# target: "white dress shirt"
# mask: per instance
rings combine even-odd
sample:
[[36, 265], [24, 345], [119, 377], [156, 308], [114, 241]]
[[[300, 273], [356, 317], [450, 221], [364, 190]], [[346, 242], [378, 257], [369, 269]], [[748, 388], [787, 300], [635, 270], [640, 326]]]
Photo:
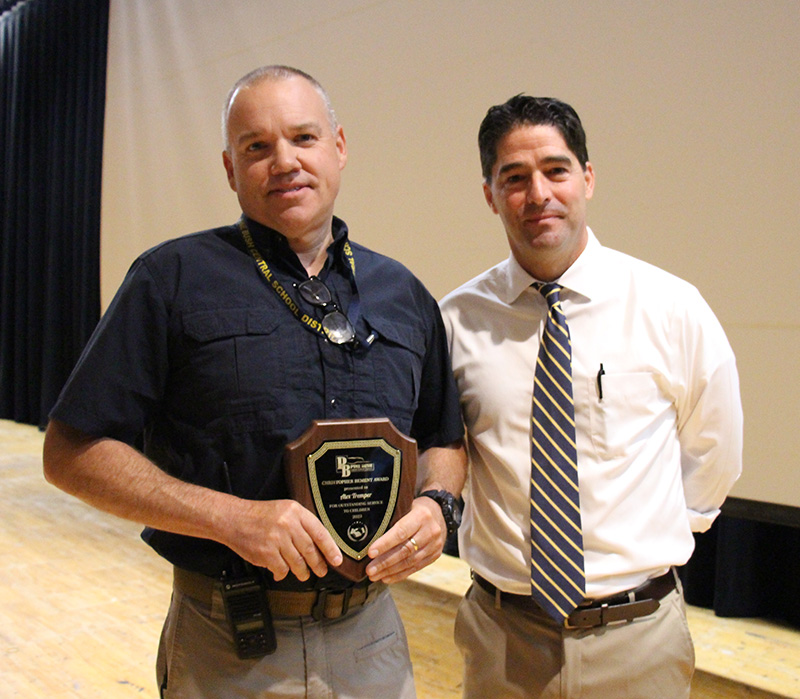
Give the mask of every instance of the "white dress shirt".
[[[720, 324], [695, 287], [653, 266], [602, 246], [590, 230], [588, 245], [576, 262], [556, 281], [564, 287], [560, 300], [571, 332], [579, 481], [588, 597], [599, 598], [631, 588], [688, 560], [694, 548], [693, 532], [708, 529], [741, 470], [742, 414], [735, 358]], [[466, 506], [459, 536], [460, 554], [476, 572], [506, 592], [530, 594], [530, 421], [534, 371], [547, 305], [513, 255], [445, 297], [441, 304], [468, 437], [470, 468], [465, 494]]]

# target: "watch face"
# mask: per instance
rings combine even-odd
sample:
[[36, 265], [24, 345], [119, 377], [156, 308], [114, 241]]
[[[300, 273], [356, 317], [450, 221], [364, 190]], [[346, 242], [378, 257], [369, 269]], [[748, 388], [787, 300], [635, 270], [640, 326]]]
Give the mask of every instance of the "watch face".
[[446, 491], [442, 490], [440, 491], [427, 491], [419, 495], [423, 496], [427, 496], [434, 500], [441, 508], [443, 517], [445, 521], [448, 535], [453, 534], [459, 526], [461, 521], [461, 511], [458, 503], [453, 495]]
[[461, 523], [462, 515], [459, 507], [456, 505], [452, 513], [453, 525], [453, 532], [459, 527]]
[[447, 526], [449, 535], [451, 534], [457, 529], [460, 524], [461, 518], [461, 514], [460, 509], [454, 497], [449, 493], [445, 493], [441, 503], [443, 513]]

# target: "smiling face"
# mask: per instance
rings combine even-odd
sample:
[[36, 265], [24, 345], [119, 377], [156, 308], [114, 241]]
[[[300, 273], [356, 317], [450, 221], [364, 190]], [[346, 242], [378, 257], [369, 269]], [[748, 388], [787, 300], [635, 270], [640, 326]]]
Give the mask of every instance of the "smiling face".
[[237, 193], [242, 210], [246, 215], [284, 235], [295, 250], [315, 245], [330, 235], [334, 203], [339, 190], [341, 171], [345, 165], [347, 156], [345, 139], [341, 127], [332, 128], [323, 98], [309, 82], [301, 77], [269, 78], [240, 88], [234, 96], [229, 110], [227, 125], [228, 149], [222, 153], [230, 187]]
[[529, 274], [542, 281], [553, 281], [568, 269], [584, 249], [588, 239], [586, 224], [586, 202], [593, 194], [594, 176], [591, 164], [587, 162], [585, 171], [555, 126], [523, 124], [511, 130], [497, 144], [497, 160], [492, 167], [491, 179], [483, 184], [486, 200], [493, 212], [499, 215], [504, 225], [512, 252], [519, 263]]

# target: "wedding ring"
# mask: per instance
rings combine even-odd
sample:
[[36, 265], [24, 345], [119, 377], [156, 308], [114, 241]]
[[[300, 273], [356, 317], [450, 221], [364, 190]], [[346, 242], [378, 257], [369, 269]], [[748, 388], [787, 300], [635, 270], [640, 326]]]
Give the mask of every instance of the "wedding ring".
[[409, 541], [413, 547], [415, 552], [419, 551], [419, 547], [417, 543], [413, 537], [412, 536], [409, 540]]

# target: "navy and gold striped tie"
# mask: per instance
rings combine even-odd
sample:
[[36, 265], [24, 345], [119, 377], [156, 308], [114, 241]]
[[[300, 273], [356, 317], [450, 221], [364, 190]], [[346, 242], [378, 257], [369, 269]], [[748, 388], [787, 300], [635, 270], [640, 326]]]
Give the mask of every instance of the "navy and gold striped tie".
[[571, 344], [568, 326], [561, 307], [559, 294], [563, 287], [554, 283], [538, 284], [533, 286], [546, 298], [549, 310], [541, 340], [534, 380], [532, 417], [531, 536], [531, 574], [532, 596], [551, 618], [561, 623], [585, 597], [585, 574], [578, 483], [572, 379]]

